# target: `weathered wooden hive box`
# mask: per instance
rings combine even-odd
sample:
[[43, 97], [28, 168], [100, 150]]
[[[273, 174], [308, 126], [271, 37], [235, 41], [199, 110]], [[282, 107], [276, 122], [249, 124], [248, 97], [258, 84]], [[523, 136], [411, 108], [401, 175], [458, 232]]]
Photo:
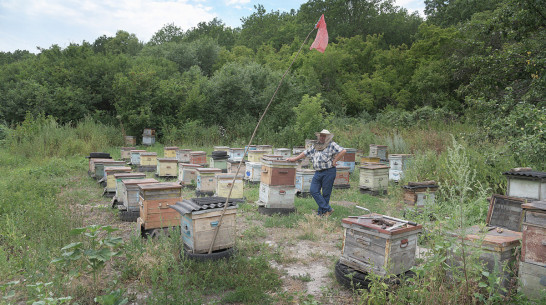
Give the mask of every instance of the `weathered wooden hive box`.
[[124, 140], [125, 144], [126, 145], [131, 146], [135, 146], [136, 144], [136, 137], [134, 136], [125, 136]]
[[196, 185], [197, 181], [197, 168], [203, 167], [201, 165], [195, 164], [183, 163], [179, 163], [179, 170], [178, 181], [179, 181], [181, 185], [188, 186], [192, 186]]
[[[219, 197], [206, 197], [180, 201], [170, 207], [182, 216], [180, 224], [182, 240], [184, 245], [185, 250], [191, 253], [208, 253], [210, 247], [214, 236], [214, 232], [219, 223], [220, 218], [227, 198]], [[218, 230], [218, 234], [211, 251], [216, 251], [231, 248], [235, 245], [237, 201], [231, 198], [222, 219], [222, 223]]]
[[546, 201], [535, 201], [530, 203], [526, 203], [522, 205], [523, 212], [524, 216], [522, 230], [522, 237], [521, 260], [519, 267], [519, 279], [521, 283], [521, 291], [530, 298], [534, 299], [538, 299], [546, 294]]
[[434, 204], [435, 200], [435, 192], [437, 191], [438, 187], [435, 181], [425, 181], [421, 182], [409, 182], [408, 185], [403, 186], [404, 192], [404, 202], [406, 205], [420, 209], [425, 206], [425, 203]]
[[126, 160], [130, 160], [131, 157], [130, 152], [136, 148], [134, 147], [121, 147], [120, 153], [121, 159]]
[[382, 160], [387, 160], [388, 153], [387, 152], [387, 147], [386, 145], [382, 145], [370, 144], [369, 152], [369, 156], [372, 157], [379, 157], [381, 161]]
[[132, 165], [136, 165], [136, 166], [140, 165], [140, 154], [146, 152], [146, 150], [131, 150], [130, 153], [130, 164]]
[[279, 209], [294, 210], [294, 205], [295, 193], [296, 191], [295, 186], [284, 186], [286, 185], [271, 186], [262, 182], [260, 185], [258, 206], [261, 206], [267, 209]]
[[261, 162], [253, 162], [249, 161], [245, 163], [245, 177], [244, 179], [250, 182], [257, 183], [255, 182], [260, 182], [261, 178], [261, 170], [262, 166]]
[[206, 166], [207, 164], [206, 156], [206, 152], [202, 151], [194, 151], [190, 152], [190, 164], [197, 164], [202, 166]]
[[533, 171], [532, 169], [528, 168], [526, 169], [513, 169], [510, 171], [503, 173], [507, 179], [507, 196], [521, 197], [533, 200], [546, 200], [546, 172]]
[[[227, 162], [227, 172], [230, 173], [236, 173], [237, 171], [237, 169], [241, 160], [237, 161], [228, 159]], [[243, 160], [241, 166], [240, 170], [239, 168], [239, 173], [242, 173], [244, 177], [244, 175], [246, 166], [246, 161]]]
[[116, 189], [116, 180], [114, 174], [121, 173], [129, 173], [132, 171], [131, 167], [123, 166], [117, 166], [113, 167], [105, 167], [104, 169], [105, 177], [103, 178], [105, 181], [105, 190], [103, 190], [107, 193], [115, 193]]
[[88, 173], [91, 177], [95, 177], [95, 163], [97, 162], [108, 161], [112, 161], [112, 159], [110, 158], [89, 158], [89, 166]]
[[[342, 252], [340, 259], [340, 263], [362, 272], [367, 273], [372, 273], [382, 276], [392, 274], [397, 275], [407, 272], [415, 263], [415, 256], [417, 245], [418, 234], [422, 229], [422, 225], [412, 225], [397, 221], [383, 218], [383, 215], [372, 213], [372, 214], [360, 216], [360, 218], [346, 218], [342, 219], [342, 226], [344, 229]], [[385, 225], [385, 222], [390, 223], [390, 226]]]
[[106, 159], [108, 160], [100, 161], [96, 161], [94, 162], [95, 166], [95, 178], [100, 181], [101, 179], [105, 178], [105, 173], [104, 171], [105, 167], [124, 167], [127, 165], [125, 161], [115, 161], [111, 159]]
[[229, 148], [228, 153], [229, 159], [233, 161], [239, 161], [243, 159], [245, 154], [244, 149], [245, 148]]
[[157, 169], [157, 153], [155, 152], [144, 152], [140, 153], [140, 164], [138, 167], [138, 171], [143, 172], [155, 172]]
[[145, 179], [146, 177], [147, 176], [143, 173], [115, 173], [114, 176], [116, 188], [115, 195], [116, 200], [120, 203], [122, 203], [123, 199], [123, 190], [124, 188], [122, 180]]
[[346, 153], [340, 161], [338, 161], [338, 165], [349, 167], [349, 173], [353, 173], [355, 169], [356, 159], [356, 149], [354, 148], [345, 148], [346, 152]]
[[176, 159], [177, 156], [177, 152], [179, 148], [175, 146], [170, 146], [168, 147], [164, 147], [164, 158], [172, 158]]
[[[228, 197], [229, 192], [232, 185], [235, 174], [227, 173], [221, 174], [216, 174], [217, 182], [215, 196], [224, 197]], [[244, 190], [243, 175], [239, 174], [235, 180], [233, 186], [232, 192], [231, 193], [230, 198], [235, 198], [240, 199], [244, 198]]]
[[270, 186], [276, 186], [280, 185], [287, 186], [295, 186], [296, 167], [296, 163], [277, 159], [276, 157], [268, 158], [263, 157], [262, 160], [261, 176], [260, 181]]
[[156, 179], [150, 178], [146, 178], [142, 179], [121, 179], [121, 202], [125, 210], [134, 211], [140, 211], [139, 200], [139, 189], [138, 184], [147, 184], [160, 183]]
[[225, 151], [226, 153], [229, 152], [230, 147], [226, 146], [213, 146], [213, 150], [216, 151]]
[[184, 163], [190, 163], [190, 157], [191, 149], [178, 149], [176, 153], [176, 157], [179, 162]]
[[[480, 261], [484, 263], [487, 271], [491, 273], [496, 272], [501, 279], [501, 285], [506, 288], [508, 287], [510, 280], [513, 275], [507, 270], [503, 270], [503, 265], [516, 263], [516, 250], [520, 246], [522, 238], [522, 210], [521, 205], [525, 202], [522, 198], [504, 196], [495, 194], [491, 198], [486, 222], [487, 226], [484, 228], [478, 225], [472, 226], [464, 230], [464, 239], [468, 241], [469, 249], [467, 249], [467, 254], [472, 253], [473, 249], [480, 249]], [[462, 266], [462, 259], [454, 254], [452, 260], [458, 266]], [[450, 235], [460, 238], [461, 232], [454, 232]]]
[[142, 139], [142, 143], [143, 145], [147, 145], [149, 146], [155, 144], [155, 130], [153, 129], [145, 129], [143, 130]]
[[335, 178], [333, 187], [337, 189], [345, 189], [350, 188], [350, 179], [349, 181], [350, 175], [350, 167], [346, 166], [336, 166], [336, 176]]
[[398, 181], [403, 178], [403, 172], [409, 165], [413, 156], [412, 154], [389, 154], [389, 163], [390, 167], [389, 172], [389, 180]]
[[257, 163], [261, 163], [261, 159], [267, 152], [263, 150], [251, 150], [249, 151], [248, 152], [248, 161], [251, 162]]
[[216, 151], [216, 150], [211, 153], [211, 156], [209, 160], [210, 167], [215, 168], [217, 168], [221, 169], [223, 173], [227, 173], [227, 161], [229, 157], [228, 153], [224, 150]]
[[315, 173], [315, 170], [307, 169], [299, 169], [296, 171], [295, 186], [297, 194], [297, 195], [306, 196], [309, 194], [312, 180]]
[[257, 150], [256, 145], [252, 145], [248, 146], [249, 145], [245, 146], [245, 152], [246, 152], [245, 156], [248, 156], [248, 152], [252, 150], [256, 150], [256, 148]]
[[178, 175], [178, 167], [177, 169], [178, 162], [176, 158], [157, 158], [156, 173], [157, 176], [162, 177], [177, 177]]
[[260, 150], [265, 151], [265, 154], [273, 154], [273, 149], [271, 145], [257, 145], [257, 149], [255, 150]]
[[363, 156], [365, 157], [361, 157], [360, 160], [361, 165], [363, 165], [369, 163], [380, 163], [380, 159], [381, 158], [377, 157]]
[[387, 192], [388, 184], [388, 177], [389, 165], [364, 165], [360, 167], [360, 173], [359, 188], [362, 193], [368, 193], [373, 195], [382, 194]]
[[274, 155], [279, 155], [283, 157], [285, 159], [291, 157], [291, 150], [288, 148], [275, 148], [274, 151]]
[[179, 213], [169, 207], [177, 202], [182, 200], [181, 191], [181, 186], [177, 183], [166, 183], [139, 184], [139, 194], [140, 216], [137, 222], [139, 225], [141, 231], [175, 226], [179, 226], [181, 217]]
[[212, 196], [216, 190], [216, 186], [217, 182], [216, 175], [217, 174], [221, 173], [221, 169], [215, 168], [197, 168], [196, 193], [199, 196], [205, 195]]

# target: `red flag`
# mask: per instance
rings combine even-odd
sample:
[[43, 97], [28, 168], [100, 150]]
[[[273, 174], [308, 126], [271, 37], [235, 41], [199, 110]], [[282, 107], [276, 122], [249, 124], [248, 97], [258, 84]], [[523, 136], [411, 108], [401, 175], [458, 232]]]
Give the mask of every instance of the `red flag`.
[[315, 29], [318, 28], [317, 35], [313, 43], [310, 48], [310, 50], [315, 49], [316, 49], [323, 54], [328, 43], [328, 34], [325, 21], [324, 19], [324, 15], [323, 13], [319, 20], [315, 26]]

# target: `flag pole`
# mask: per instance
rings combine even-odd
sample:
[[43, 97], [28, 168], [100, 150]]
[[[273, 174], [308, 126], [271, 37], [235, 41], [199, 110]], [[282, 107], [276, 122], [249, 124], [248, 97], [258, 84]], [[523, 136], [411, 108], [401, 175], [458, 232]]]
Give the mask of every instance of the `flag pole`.
[[220, 228], [222, 224], [222, 221], [228, 206], [230, 197], [238, 174], [240, 170], [244, 157], [247, 153], [250, 146], [255, 136], [259, 126], [264, 117], [273, 101], [286, 75], [287, 75], [306, 42], [311, 34], [316, 28], [319, 22], [309, 33], [300, 47], [297, 54], [292, 61], [288, 68], [284, 73], [274, 93], [266, 107], [257, 124], [249, 141], [246, 149], [245, 149], [243, 157], [239, 163], [234, 177], [233, 178], [230, 189], [223, 208], [218, 224], [215, 228], [213, 238], [210, 245], [208, 253], [211, 254], [215, 242]]

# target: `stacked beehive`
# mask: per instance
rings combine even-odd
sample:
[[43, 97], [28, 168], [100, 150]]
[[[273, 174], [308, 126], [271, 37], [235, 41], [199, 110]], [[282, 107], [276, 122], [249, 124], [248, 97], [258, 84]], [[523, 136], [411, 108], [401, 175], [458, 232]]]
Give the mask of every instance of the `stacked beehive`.
[[352, 148], [345, 148], [346, 152], [346, 153], [343, 157], [337, 164], [341, 166], [348, 167], [349, 167], [349, 173], [353, 173], [355, 169], [356, 159], [356, 149]]
[[201, 167], [205, 167], [207, 166], [206, 153], [205, 151], [191, 151], [190, 154], [190, 164], [197, 164], [203, 166]]
[[142, 139], [142, 144], [145, 145], [151, 146], [152, 145], [155, 143], [155, 130], [153, 129], [148, 129], [148, 128], [143, 130]]
[[248, 160], [245, 164], [245, 174], [244, 179], [249, 182], [254, 183], [259, 183], [261, 178], [262, 163], [261, 159], [267, 152], [263, 150], [259, 150], [255, 149], [257, 150], [252, 150], [248, 151]]
[[404, 170], [406, 170], [410, 163], [413, 156], [412, 154], [389, 154], [389, 163], [390, 167], [389, 172], [389, 180], [397, 182], [403, 178], [403, 174]]
[[350, 167], [346, 166], [338, 166], [340, 165], [336, 166], [336, 176], [334, 182], [333, 187], [337, 189], [346, 189], [350, 188]]
[[131, 150], [130, 153], [130, 164], [133, 166], [138, 167], [140, 164], [140, 154], [146, 152], [146, 150]]
[[169, 208], [177, 202], [182, 200], [181, 191], [181, 186], [177, 183], [154, 183], [150, 184], [138, 184], [139, 192], [139, 196], [140, 216], [137, 220], [137, 227], [143, 235], [149, 234], [153, 237], [165, 229], [180, 225], [180, 217], [179, 213]]
[[169, 147], [164, 147], [164, 158], [175, 158], [176, 160], [177, 150], [178, 152], [178, 147], [174, 146], [167, 146]]
[[145, 179], [146, 175], [143, 173], [115, 173], [114, 175], [116, 190], [115, 189], [115, 194], [112, 200], [112, 206], [113, 208], [117, 206], [117, 205], [121, 205], [123, 200], [123, 191], [122, 180], [139, 179]]
[[295, 187], [296, 164], [274, 158], [267, 158], [263, 157], [262, 162], [258, 207], [259, 212], [269, 215], [276, 213], [287, 214], [295, 211], [294, 200], [296, 190]]
[[158, 181], [154, 179], [143, 177], [145, 178], [133, 179], [122, 179], [119, 184], [120, 186], [120, 194], [118, 197], [118, 203], [117, 207], [120, 211], [119, 216], [121, 221], [132, 222], [136, 222], [140, 216], [139, 197], [139, 190], [138, 185], [143, 184], [147, 184], [158, 183]]
[[209, 160], [209, 163], [212, 168], [217, 168], [221, 169], [223, 173], [227, 173], [227, 161], [229, 157], [227, 150], [216, 150], [211, 153], [211, 156]]
[[359, 187], [361, 193], [369, 194], [374, 196], [387, 193], [388, 183], [388, 174], [389, 166], [380, 164], [368, 164], [360, 166], [360, 178]]
[[413, 211], [422, 212], [424, 207], [426, 203], [433, 205], [435, 201], [435, 193], [438, 188], [438, 186], [435, 181], [425, 181], [421, 182], [409, 182], [408, 185], [403, 186], [404, 192], [404, 202], [408, 207], [408, 211]]

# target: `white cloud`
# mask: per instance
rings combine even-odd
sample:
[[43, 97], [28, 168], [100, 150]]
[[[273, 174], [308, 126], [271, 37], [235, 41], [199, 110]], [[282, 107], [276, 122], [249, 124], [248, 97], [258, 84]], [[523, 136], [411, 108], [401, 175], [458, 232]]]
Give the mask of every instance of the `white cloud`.
[[240, 7], [240, 5], [246, 4], [250, 3], [251, 0], [226, 0], [225, 3], [227, 6], [236, 5], [238, 7]]

